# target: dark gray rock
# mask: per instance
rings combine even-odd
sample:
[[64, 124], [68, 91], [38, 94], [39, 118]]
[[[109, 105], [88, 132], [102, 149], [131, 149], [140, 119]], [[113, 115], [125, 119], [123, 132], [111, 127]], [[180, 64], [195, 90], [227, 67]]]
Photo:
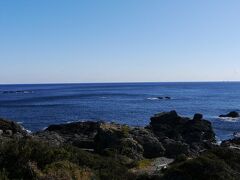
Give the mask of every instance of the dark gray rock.
[[165, 154], [165, 149], [162, 144], [158, 139], [150, 130], [143, 128], [135, 128], [130, 132], [133, 138], [140, 144], [141, 144], [144, 150], [144, 157], [149, 158], [154, 158], [162, 156]]
[[[56, 138], [50, 136], [56, 136], [56, 134], [58, 135], [58, 139], [59, 139], [58, 143], [65, 143], [71, 144], [77, 147], [85, 149], [95, 149], [94, 139], [99, 129], [101, 122], [85, 121], [87, 122], [77, 122], [66, 124], [52, 125], [47, 128], [44, 132], [45, 133], [40, 132], [35, 135], [40, 136], [41, 139], [52, 139]], [[53, 143], [57, 143], [58, 142], [55, 142]], [[50, 132], [55, 132], [53, 133]]]
[[[215, 143], [215, 136], [210, 122], [202, 119], [202, 114], [196, 114], [193, 120], [187, 118], [181, 117], [174, 111], [168, 112], [160, 113], [151, 118], [150, 126], [146, 127], [150, 130], [157, 136], [159, 140], [163, 145], [166, 150], [166, 152], [169, 156], [169, 153], [173, 155], [179, 152], [186, 153], [186, 155], [197, 153], [197, 149], [201, 151], [207, 148], [209, 148], [209, 144]], [[167, 152], [174, 146], [175, 146], [182, 150], [177, 150], [173, 153]], [[168, 139], [173, 143], [166, 143], [164, 140]], [[182, 148], [180, 145], [181, 143], [183, 146]]]
[[225, 115], [221, 115], [218, 117], [223, 117], [236, 118], [240, 117], [239, 113], [235, 111], [233, 111]]
[[198, 121], [203, 119], [203, 115], [199, 113], [196, 113], [193, 118], [193, 120], [194, 120]]
[[35, 138], [42, 141], [46, 142], [50, 145], [57, 146], [63, 145], [66, 141], [64, 138], [57, 133], [53, 131], [41, 131], [43, 132], [39, 132], [35, 134], [34, 133], [34, 138]]
[[164, 143], [165, 150], [166, 148], [166, 152], [165, 156], [171, 158], [176, 158], [178, 156], [183, 154], [188, 156], [189, 154], [190, 156], [190, 148], [188, 144], [178, 141], [177, 141], [170, 139], [166, 139], [162, 142]]
[[0, 117], [0, 131], [1, 129], [3, 133], [2, 134], [2, 135], [7, 134], [5, 135], [10, 135], [10, 136], [14, 134], [19, 133], [25, 135], [28, 133], [23, 129], [23, 127], [16, 123], [16, 122], [4, 119], [1, 119]]
[[101, 124], [97, 134], [95, 137], [95, 151], [101, 154], [103, 154], [107, 151], [112, 151], [110, 152], [115, 153], [126, 156], [132, 159], [138, 160], [143, 158], [143, 152], [144, 150], [141, 144], [140, 144], [132, 137], [130, 131], [131, 133], [132, 128], [128, 126], [124, 125], [121, 125], [113, 123], [104, 123], [102, 124]]

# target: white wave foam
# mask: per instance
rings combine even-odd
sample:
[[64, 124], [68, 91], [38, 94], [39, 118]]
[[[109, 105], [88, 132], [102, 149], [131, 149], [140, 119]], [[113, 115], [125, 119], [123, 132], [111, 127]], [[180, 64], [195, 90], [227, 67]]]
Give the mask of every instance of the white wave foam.
[[159, 100], [159, 98], [155, 97], [151, 97], [146, 99], [150, 100]]
[[22, 127], [24, 131], [25, 131], [30, 134], [32, 133], [32, 131], [27, 129], [23, 127]]
[[69, 124], [77, 121], [68, 121], [65, 123]]
[[240, 118], [236, 118], [226, 117], [218, 117], [220, 120], [230, 122], [238, 122], [240, 119]]
[[47, 129], [49, 127], [45, 127], [41, 129], [43, 130], [43, 131]]
[[233, 135], [235, 138], [240, 138], [240, 132], [234, 132]]

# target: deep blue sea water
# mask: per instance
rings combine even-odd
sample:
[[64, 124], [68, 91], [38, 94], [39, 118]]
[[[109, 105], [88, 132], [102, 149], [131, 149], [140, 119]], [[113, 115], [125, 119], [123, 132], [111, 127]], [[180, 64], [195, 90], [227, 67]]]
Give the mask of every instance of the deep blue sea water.
[[[113, 121], [126, 124], [142, 126], [149, 123], [149, 119], [153, 114], [164, 111], [176, 110], [180, 115], [192, 117], [197, 112], [204, 114], [204, 117], [212, 122], [218, 138], [222, 139], [229, 138], [235, 132], [240, 131], [240, 120], [227, 120], [219, 119], [218, 115], [226, 113], [235, 110], [240, 112], [240, 83], [234, 82], [228, 82], [216, 83], [207, 83], [114, 83], [92, 84], [57, 84], [35, 85], [0, 85], [0, 116], [9, 119], [19, 122], [27, 129], [34, 131], [40, 130], [51, 124], [55, 124], [83, 120], [96, 120]], [[155, 98], [161, 96], [170, 96], [172, 100], [160, 100]]]

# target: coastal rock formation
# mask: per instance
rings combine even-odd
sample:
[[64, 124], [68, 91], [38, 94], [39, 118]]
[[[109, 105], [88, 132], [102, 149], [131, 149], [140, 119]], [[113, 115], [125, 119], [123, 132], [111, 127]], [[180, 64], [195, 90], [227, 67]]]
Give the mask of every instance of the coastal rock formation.
[[140, 144], [141, 144], [144, 150], [143, 155], [144, 157], [149, 158], [161, 157], [162, 156], [165, 154], [165, 149], [162, 144], [154, 134], [149, 129], [143, 128], [133, 128], [130, 132], [131, 136]]
[[225, 115], [221, 115], [218, 117], [223, 117], [236, 118], [240, 117], [239, 113], [235, 111], [233, 111]]
[[143, 157], [147, 158], [151, 158], [163, 156], [165, 154], [165, 150], [161, 142], [160, 143], [158, 139], [150, 130], [143, 128], [137, 127], [133, 128], [125, 125], [121, 125], [112, 123], [110, 124], [102, 124], [100, 127], [98, 134], [96, 136], [95, 141], [96, 147], [96, 151], [101, 153], [107, 150], [116, 151], [120, 154], [128, 157], [132, 159], [142, 159]]
[[171, 158], [175, 158], [180, 155], [183, 154], [187, 156], [193, 156], [206, 149], [210, 148], [211, 143], [215, 142], [215, 135], [212, 129], [210, 122], [202, 119], [204, 117], [200, 114], [195, 114], [193, 119], [181, 117], [174, 111], [169, 112], [160, 113], [152, 117], [150, 124], [146, 127], [131, 127], [127, 125], [122, 125], [114, 123], [94, 122], [87, 121], [85, 122], [77, 122], [68, 124], [52, 125], [48, 127], [45, 131], [34, 134], [40, 139], [50, 142], [56, 145], [66, 144], [70, 144], [80, 148], [94, 151], [100, 154], [111, 154], [116, 153], [127, 157], [131, 159], [154, 158], [165, 156]]
[[97, 133], [100, 126], [101, 122], [85, 121], [87, 122], [77, 122], [66, 124], [55, 125], [51, 125], [44, 131], [38, 132], [35, 134], [38, 138], [52, 142], [59, 145], [65, 143], [69, 144], [85, 149], [93, 149], [95, 148], [94, 139]]
[[240, 151], [240, 138], [235, 138], [227, 140], [226, 140], [221, 143], [221, 146], [224, 147], [228, 147], [232, 149], [235, 149]]
[[[149, 129], [157, 136], [160, 142], [163, 142], [164, 147], [166, 147], [168, 153], [171, 157], [176, 156], [182, 153], [187, 155], [194, 154], [207, 148], [209, 148], [210, 144], [215, 142], [215, 136], [210, 122], [202, 119], [202, 114], [195, 114], [193, 120], [186, 118], [181, 117], [174, 111], [166, 112], [157, 114], [151, 118], [150, 126], [146, 127]], [[171, 154], [169, 149], [174, 149], [175, 153], [171, 152]]]
[[[0, 172], [0, 178], [7, 179], [69, 179], [79, 177], [76, 179], [139, 179], [214, 179], [240, 179], [240, 169], [238, 165], [240, 160], [240, 138], [223, 141], [220, 146], [215, 144], [215, 136], [210, 122], [204, 120], [202, 114], [195, 114], [192, 119], [179, 116], [175, 111], [171, 111], [157, 114], [150, 119], [150, 124], [145, 127], [134, 127], [112, 123], [85, 121], [87, 122], [79, 122], [49, 126], [46, 130], [32, 134], [28, 134], [21, 126], [11, 121], [0, 119], [0, 136], [1, 144], [0, 149], [1, 157], [0, 166], [5, 170]], [[20, 134], [19, 138], [14, 138]]]
[[16, 123], [17, 122], [7, 120], [5, 119], [1, 119], [0, 117], [0, 135], [6, 136], [21, 135], [26, 135], [27, 133], [23, 128], [23, 127]]
[[97, 134], [95, 138], [95, 151], [101, 154], [106, 153], [112, 153], [116, 152], [119, 154], [124, 155], [132, 159], [141, 159], [142, 157], [143, 151], [143, 147], [129, 135], [130, 127], [125, 125], [121, 125], [113, 123], [104, 123], [102, 124], [101, 124]]

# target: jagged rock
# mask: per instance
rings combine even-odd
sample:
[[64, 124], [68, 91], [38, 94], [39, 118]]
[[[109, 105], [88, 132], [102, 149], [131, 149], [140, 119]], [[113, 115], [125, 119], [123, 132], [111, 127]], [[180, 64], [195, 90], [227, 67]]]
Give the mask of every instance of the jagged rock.
[[88, 122], [79, 122], [67, 124], [52, 125], [43, 132], [36, 133], [35, 136], [41, 139], [52, 143], [58, 145], [66, 143], [76, 146], [83, 149], [94, 149], [94, 151], [100, 154], [110, 154], [116, 153], [128, 157], [128, 158], [137, 160], [143, 158], [154, 158], [163, 156], [167, 156], [172, 158], [182, 154], [187, 156], [196, 154], [206, 149], [210, 148], [209, 144], [215, 142], [215, 135], [211, 127], [211, 123], [203, 119], [202, 114], [195, 114], [193, 120], [179, 116], [175, 111], [156, 114], [151, 120], [150, 125], [144, 128], [138, 127], [131, 127], [114, 123], [94, 122], [86, 121]]
[[44, 132], [40, 132], [36, 133], [34, 137], [35, 137], [35, 138], [48, 143], [50, 145], [59, 146], [63, 144], [63, 142], [64, 144], [66, 140], [57, 133], [53, 131], [52, 132], [50, 131], [42, 131]]
[[189, 155], [190, 153], [190, 148], [188, 144], [180, 142], [181, 141], [175, 141], [171, 139], [166, 139], [164, 141], [163, 140], [164, 146], [166, 150], [166, 152], [165, 156], [171, 158], [175, 158], [180, 155], [184, 154], [185, 155]]
[[13, 121], [5, 120], [7, 119], [1, 119], [0, 117], [0, 128], [3, 132], [3, 134], [5, 133], [9, 135], [14, 135], [12, 134], [20, 133], [24, 135], [28, 134], [27, 133], [20, 125]]
[[[94, 139], [98, 131], [99, 127], [102, 122], [85, 121], [87, 122], [76, 122], [67, 124], [53, 125], [49, 126], [44, 132], [44, 133], [39, 132], [39, 133], [35, 135], [39, 136], [41, 135], [41, 137], [39, 138], [45, 139], [43, 138], [47, 139], [49, 138], [54, 139], [53, 135], [56, 136], [57, 134], [59, 142], [53, 142], [58, 144], [61, 143], [67, 143], [85, 149], [93, 149], [95, 148]], [[52, 134], [47, 132], [56, 132]]]
[[124, 155], [132, 159], [142, 159], [143, 157], [143, 153], [144, 149], [143, 148], [137, 141], [132, 138], [124, 138], [122, 139], [121, 139], [120, 143], [117, 149], [119, 153], [119, 154]]
[[[166, 139], [170, 139], [172, 143], [170, 145], [171, 148], [176, 145], [180, 146], [181, 143], [183, 146], [182, 150], [186, 155], [191, 154], [188, 152], [194, 153], [198, 150], [204, 150], [205, 148], [209, 148], [209, 144], [215, 142], [215, 136], [210, 122], [202, 119], [202, 115], [196, 113], [194, 120], [187, 118], [181, 117], [175, 111], [167, 112], [158, 114], [151, 118], [151, 122], [148, 128], [158, 137], [159, 141], [163, 143], [165, 149], [167, 154], [169, 150], [169, 146], [165, 142]], [[176, 150], [175, 154], [180, 151]]]
[[223, 117], [236, 118], [240, 117], [239, 113], [235, 111], [233, 111], [225, 115], [221, 115], [218, 117]]
[[5, 131], [6, 135], [10, 136], [14, 135], [13, 134], [12, 130], [7, 130]]
[[140, 144], [141, 144], [144, 150], [144, 157], [149, 158], [153, 158], [163, 156], [165, 152], [165, 149], [162, 144], [158, 139], [152, 132], [147, 129], [143, 128], [135, 128], [130, 132], [134, 139]]

